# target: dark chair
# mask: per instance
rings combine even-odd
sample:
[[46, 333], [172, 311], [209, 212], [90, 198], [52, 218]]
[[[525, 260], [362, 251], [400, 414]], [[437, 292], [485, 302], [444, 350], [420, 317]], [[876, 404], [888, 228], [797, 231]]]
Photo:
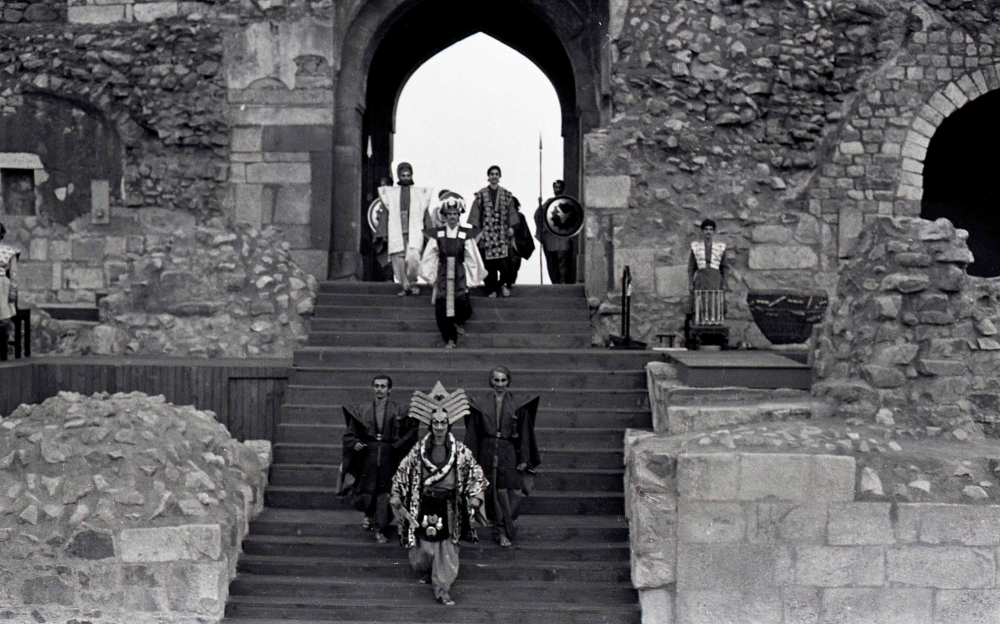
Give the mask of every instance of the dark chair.
[[30, 309], [25, 308], [18, 310], [17, 314], [10, 319], [13, 325], [13, 341], [8, 334], [8, 324], [0, 324], [0, 361], [7, 361], [9, 357], [9, 349], [8, 344], [13, 344], [13, 355], [16, 360], [22, 357], [30, 357], [31, 349]]

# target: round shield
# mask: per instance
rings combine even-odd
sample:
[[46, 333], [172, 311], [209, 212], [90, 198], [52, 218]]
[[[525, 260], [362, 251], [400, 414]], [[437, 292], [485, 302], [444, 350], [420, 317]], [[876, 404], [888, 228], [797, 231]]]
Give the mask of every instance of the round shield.
[[565, 194], [548, 199], [544, 205], [544, 223], [548, 231], [556, 236], [566, 238], [576, 236], [584, 226], [584, 207], [574, 198]]
[[380, 213], [384, 210], [384, 206], [380, 198], [376, 197], [371, 203], [367, 211], [367, 216], [368, 224], [373, 233], [377, 232]]

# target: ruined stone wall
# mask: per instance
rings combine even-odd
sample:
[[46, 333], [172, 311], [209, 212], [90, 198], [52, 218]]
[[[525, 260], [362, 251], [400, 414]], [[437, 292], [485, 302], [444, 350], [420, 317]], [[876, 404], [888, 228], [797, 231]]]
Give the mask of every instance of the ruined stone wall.
[[[687, 304], [686, 261], [701, 218], [715, 218], [730, 251], [728, 316], [734, 329], [730, 342], [762, 346], [769, 344], [753, 324], [745, 302], [746, 291], [782, 288], [835, 290], [841, 260], [851, 257], [861, 231], [877, 216], [919, 214], [923, 163], [930, 137], [944, 118], [967, 101], [997, 87], [996, 7], [987, 2], [965, 3], [959, 7], [889, 0], [854, 2], [666, 2], [633, 0], [612, 2], [610, 59], [613, 119], [606, 128], [587, 136], [585, 147], [588, 265], [588, 287], [601, 298], [610, 277], [614, 289], [626, 264], [634, 274], [633, 332], [648, 339], [653, 333], [679, 330]], [[611, 331], [619, 320], [606, 308], [603, 322]]]
[[954, 433], [958, 430], [978, 431], [973, 421], [996, 427], [1000, 392], [995, 373], [1000, 360], [998, 334], [1000, 285], [995, 279], [969, 278], [964, 271], [972, 256], [965, 243], [968, 233], [954, 228], [947, 220], [930, 221], [908, 217], [885, 218], [872, 222], [843, 269], [830, 324], [823, 330], [815, 369], [819, 381], [813, 392], [840, 400], [839, 414], [871, 420], [881, 409], [899, 424]]
[[239, 443], [209, 413], [165, 403], [162, 396], [148, 397], [142, 393], [84, 396], [64, 392], [38, 405], [22, 405], [0, 423], [0, 578], [0, 618], [14, 622], [87, 621], [97, 624], [152, 621], [178, 624], [221, 619], [243, 536], [247, 533], [250, 519], [261, 512], [271, 449], [269, 442]]
[[997, 529], [1000, 525], [1000, 506], [971, 504], [893, 503], [860, 497], [855, 490], [856, 479], [867, 487], [854, 457], [837, 455], [677, 452], [666, 438], [636, 432], [627, 437], [625, 490], [632, 551], [632, 583], [639, 589], [643, 623], [676, 624], [834, 622], [954, 624], [997, 621]]

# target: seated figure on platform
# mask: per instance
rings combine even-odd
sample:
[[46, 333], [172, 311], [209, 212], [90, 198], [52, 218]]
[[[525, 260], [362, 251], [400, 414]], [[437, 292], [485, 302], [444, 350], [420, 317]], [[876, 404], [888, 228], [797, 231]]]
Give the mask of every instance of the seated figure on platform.
[[[7, 340], [11, 342], [14, 338], [13, 319], [17, 314], [17, 263], [20, 253], [17, 249], [2, 242], [6, 234], [5, 226], [0, 222], [0, 327], [6, 328]], [[0, 348], [7, 349], [8, 344], [1, 344]]]
[[710, 219], [705, 219], [700, 225], [704, 238], [692, 242], [688, 266], [689, 280], [691, 292], [691, 302], [692, 324], [696, 326], [724, 325], [725, 320], [725, 277], [727, 269], [725, 258], [726, 244], [715, 239], [716, 223]]
[[343, 408], [346, 427], [344, 435], [339, 495], [352, 494], [355, 508], [365, 513], [362, 528], [376, 531], [375, 540], [385, 544], [390, 523], [388, 502], [393, 477], [401, 460], [411, 449], [417, 440], [419, 426], [416, 420], [407, 417], [408, 411], [405, 405], [388, 399], [392, 388], [392, 379], [387, 375], [381, 374], [374, 377], [372, 384], [374, 397], [372, 402]]
[[419, 391], [414, 393], [410, 408], [410, 416], [430, 426], [430, 433], [419, 442], [402, 461], [393, 479], [390, 503], [399, 520], [401, 543], [408, 548], [411, 567], [421, 575], [420, 582], [432, 584], [436, 600], [448, 607], [455, 604], [449, 593], [459, 571], [459, 540], [478, 541], [472, 522], [481, 517], [485, 491], [488, 485], [481, 468], [468, 448], [451, 434], [451, 425], [469, 414], [469, 401], [463, 390], [447, 393], [439, 381], [429, 396]]

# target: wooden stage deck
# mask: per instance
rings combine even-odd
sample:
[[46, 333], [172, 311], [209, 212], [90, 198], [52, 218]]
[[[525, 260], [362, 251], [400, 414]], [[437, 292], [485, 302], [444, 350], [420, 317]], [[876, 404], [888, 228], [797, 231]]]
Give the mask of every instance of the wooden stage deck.
[[745, 350], [719, 351], [666, 351], [669, 361], [677, 367], [678, 379], [686, 385], [694, 387], [740, 387], [770, 389], [779, 388], [810, 389], [812, 382], [812, 367], [772, 351]]

